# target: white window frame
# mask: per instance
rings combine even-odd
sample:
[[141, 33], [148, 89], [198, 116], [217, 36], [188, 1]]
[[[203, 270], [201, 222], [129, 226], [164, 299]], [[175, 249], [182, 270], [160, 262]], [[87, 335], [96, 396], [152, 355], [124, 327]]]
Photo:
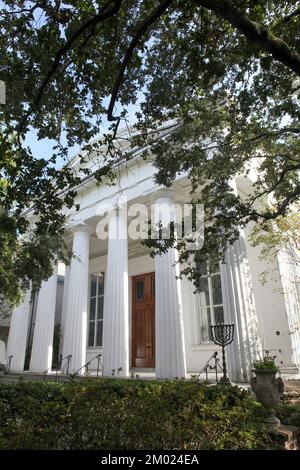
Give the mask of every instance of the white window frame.
[[[209, 266], [207, 266], [207, 274], [200, 275], [200, 278], [207, 278], [208, 282], [208, 286], [209, 304], [202, 308], [206, 309], [207, 316], [208, 332], [209, 337], [210, 335], [210, 325], [215, 323], [215, 319], [214, 308], [218, 307], [222, 307], [224, 316], [224, 302], [222, 294], [222, 289], [221, 291], [222, 303], [214, 304], [213, 299], [213, 291], [212, 278], [218, 275], [220, 279], [220, 285], [222, 282], [220, 270], [216, 270], [210, 274]], [[201, 306], [196, 298], [196, 315], [197, 337], [197, 346], [204, 345], [209, 345], [213, 344], [213, 340], [203, 340], [201, 336], [201, 310], [200, 312]], [[208, 309], [210, 313], [210, 322], [209, 324]], [[199, 294], [198, 292], [194, 295], [198, 296]]]
[[[87, 349], [102, 349], [103, 345], [103, 314], [101, 319], [97, 319], [98, 305], [99, 297], [103, 298], [103, 306], [104, 304], [104, 290], [105, 276], [104, 272], [98, 272], [89, 274], [89, 296], [88, 317], [87, 340]], [[102, 335], [101, 346], [97, 346], [96, 342], [97, 338], [98, 322], [102, 322]], [[95, 296], [91, 296], [91, 290], [92, 276], [96, 275], [97, 277], [96, 293]], [[93, 346], [89, 346], [89, 337], [90, 327], [91, 323], [94, 323], [94, 339]], [[90, 319], [91, 300], [95, 298], [95, 319]], [[103, 294], [98, 295], [99, 289], [99, 278], [100, 274], [103, 278]]]

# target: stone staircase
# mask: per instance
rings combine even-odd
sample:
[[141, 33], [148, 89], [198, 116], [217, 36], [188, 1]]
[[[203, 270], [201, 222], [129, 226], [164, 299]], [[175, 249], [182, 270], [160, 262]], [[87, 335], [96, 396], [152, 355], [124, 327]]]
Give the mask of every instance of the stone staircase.
[[282, 398], [283, 403], [296, 404], [300, 404], [300, 380], [286, 380], [285, 382], [284, 380], [284, 385], [285, 389]]
[[[4, 375], [0, 375], [0, 384], [14, 384], [20, 382], [44, 382], [67, 382], [71, 380], [79, 381], [83, 381], [87, 379], [97, 379], [101, 378], [101, 372], [98, 378], [97, 375], [93, 371], [87, 376], [77, 376], [73, 378], [69, 375], [64, 375], [59, 372], [58, 373], [52, 372], [46, 375], [42, 374], [27, 372], [16, 373], [12, 372]], [[296, 404], [300, 404], [300, 380], [288, 379], [290, 380], [284, 380], [284, 387], [285, 389], [282, 398], [282, 403]], [[150, 372], [139, 371], [138, 377], [143, 380], [151, 380], [155, 379], [155, 374], [154, 370]], [[209, 379], [207, 383], [212, 385], [215, 384], [215, 378], [214, 374], [209, 374]], [[244, 384], [236, 384], [248, 390], [251, 385], [243, 383]], [[200, 382], [205, 382], [204, 380], [200, 380]]]
[[[71, 377], [69, 375], [55, 374], [47, 374], [46, 376], [43, 374], [31, 373], [27, 372], [21, 373], [14, 373], [13, 372], [0, 376], [0, 384], [12, 384], [20, 382], [20, 381], [25, 382], [36, 382], [40, 381], [55, 382], [66, 382], [71, 380]], [[87, 377], [76, 377], [72, 380], [81, 380]], [[89, 378], [97, 378], [94, 376], [89, 376]]]

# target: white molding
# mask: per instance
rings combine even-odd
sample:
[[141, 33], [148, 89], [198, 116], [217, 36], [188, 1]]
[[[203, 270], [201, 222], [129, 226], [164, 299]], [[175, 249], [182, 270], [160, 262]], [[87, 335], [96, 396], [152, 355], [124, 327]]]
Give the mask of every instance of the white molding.
[[219, 351], [217, 352], [221, 351], [221, 347], [213, 343], [209, 344], [193, 345], [191, 347], [191, 350], [196, 351]]

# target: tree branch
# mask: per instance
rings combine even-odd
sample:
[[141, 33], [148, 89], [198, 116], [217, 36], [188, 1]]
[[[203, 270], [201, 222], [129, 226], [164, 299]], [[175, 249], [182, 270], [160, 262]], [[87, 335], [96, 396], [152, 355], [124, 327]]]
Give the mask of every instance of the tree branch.
[[[32, 112], [39, 104], [43, 96], [45, 90], [59, 66], [62, 58], [67, 52], [71, 50], [73, 46], [76, 41], [84, 32], [90, 28], [95, 28], [96, 25], [117, 14], [121, 6], [123, 0], [116, 0], [114, 1], [108, 0], [103, 6], [97, 14], [89, 20], [82, 24], [79, 29], [75, 31], [72, 35], [67, 41], [57, 52], [51, 68], [47, 75], [43, 81], [35, 100], [33, 104], [28, 111], [22, 120], [18, 129], [18, 134], [21, 133], [29, 117]], [[113, 2], [113, 5], [110, 9], [106, 9], [112, 4]]]
[[288, 209], [289, 205], [297, 199], [299, 199], [300, 193], [300, 184], [297, 184], [294, 190], [288, 194], [284, 200], [277, 206], [277, 210], [273, 212], [260, 213], [255, 211], [254, 212], [249, 214], [249, 215], [253, 215], [265, 220], [274, 220], [278, 217], [285, 214], [286, 210]]
[[163, 0], [157, 8], [153, 10], [151, 14], [142, 22], [137, 31], [132, 39], [121, 64], [118, 75], [115, 81], [112, 92], [107, 115], [109, 121], [117, 120], [119, 118], [113, 116], [113, 110], [115, 103], [117, 99], [118, 92], [123, 80], [126, 69], [132, 57], [134, 51], [139, 41], [142, 37], [147, 31], [150, 26], [163, 14], [173, 1], [174, 0]]
[[41, 1], [43, 2], [40, 2], [30, 8], [26, 8], [18, 10], [14, 10], [10, 11], [8, 10], [4, 10], [0, 12], [0, 15], [6, 16], [11, 15], [16, 15], [24, 13], [28, 13], [33, 14], [36, 9], [45, 7], [47, 3], [46, 1]]
[[252, 20], [244, 13], [235, 7], [230, 0], [194, 0], [197, 5], [205, 8], [219, 15], [244, 34], [249, 41], [257, 45], [260, 49], [268, 52], [277, 60], [292, 70], [300, 77], [300, 54], [292, 50], [292, 48], [284, 41], [280, 38], [272, 34], [267, 28]]
[[300, 7], [298, 8], [293, 12], [288, 15], [282, 19], [282, 22], [286, 23], [287, 22], [294, 17], [300, 15]]
[[253, 206], [253, 205], [257, 199], [261, 198], [263, 195], [270, 194], [283, 182], [285, 177], [287, 173], [294, 171], [300, 170], [300, 163], [296, 165], [288, 165], [284, 168], [283, 169], [279, 176], [278, 180], [274, 183], [272, 187], [260, 192], [253, 197], [251, 201], [251, 206]]

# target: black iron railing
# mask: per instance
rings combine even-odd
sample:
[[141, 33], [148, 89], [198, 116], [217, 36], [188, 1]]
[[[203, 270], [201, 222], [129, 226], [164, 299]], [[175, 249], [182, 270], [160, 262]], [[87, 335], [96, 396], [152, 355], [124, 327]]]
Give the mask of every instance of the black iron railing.
[[201, 375], [205, 373], [205, 380], [208, 381], [208, 373], [214, 371], [215, 379], [216, 383], [218, 383], [218, 371], [222, 373], [223, 375], [223, 370], [220, 364], [220, 360], [218, 356], [218, 351], [215, 351], [204, 366], [196, 377], [198, 381], [200, 379]]
[[75, 377], [79, 374], [80, 371], [84, 369], [85, 370], [84, 375], [87, 376], [89, 375], [89, 367], [93, 361], [93, 360], [97, 359], [97, 365], [96, 374], [97, 378], [99, 376], [100, 366], [103, 368], [103, 365], [101, 361], [102, 354], [98, 354], [92, 358], [70, 376]]
[[62, 359], [62, 362], [61, 369], [63, 373], [63, 362], [66, 361], [66, 370], [65, 375], [69, 375], [70, 359], [71, 361], [72, 355], [73, 354], [70, 354], [66, 356]]
[[6, 374], [8, 374], [10, 372], [12, 357], [13, 359], [13, 355], [10, 355], [6, 357], [5, 373]]
[[67, 366], [65, 375], [68, 375], [69, 371], [69, 366], [72, 355], [70, 354], [62, 358], [62, 355], [60, 355], [60, 358], [58, 362], [51, 366], [43, 372], [44, 378], [45, 381], [47, 377], [49, 372], [50, 371], [55, 370], [55, 380], [57, 380], [58, 374], [58, 372], [63, 372], [62, 368], [64, 361], [67, 361]]

